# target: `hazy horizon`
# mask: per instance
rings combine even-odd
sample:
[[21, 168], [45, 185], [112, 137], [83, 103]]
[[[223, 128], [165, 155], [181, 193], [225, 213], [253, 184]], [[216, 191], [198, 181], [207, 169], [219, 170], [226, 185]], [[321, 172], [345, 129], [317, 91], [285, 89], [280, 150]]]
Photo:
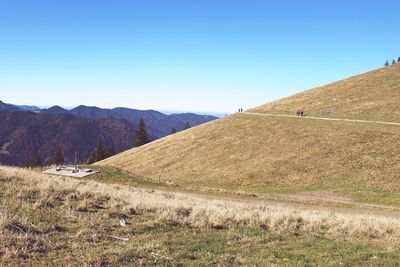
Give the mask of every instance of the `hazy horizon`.
[[46, 109], [50, 108], [54, 106], [59, 106], [67, 110], [71, 110], [81, 105], [91, 107], [95, 107], [103, 109], [125, 108], [141, 110], [145, 111], [148, 110], [152, 110], [160, 112], [167, 115], [175, 114], [192, 113], [200, 115], [210, 115], [218, 117], [222, 117], [228, 114], [229, 113], [224, 113], [203, 111], [183, 110], [159, 110], [150, 108], [144, 109], [138, 109], [134, 107], [125, 107], [121, 106], [111, 107], [93, 106], [89, 106], [84, 104], [81, 104], [77, 106], [72, 107], [64, 106], [57, 105], [57, 104], [49, 106], [42, 106], [33, 104], [29, 104], [11, 103], [7, 101], [2, 101], [4, 100], [0, 99], [3, 103], [18, 106], [23, 106], [36, 107], [40, 109]]

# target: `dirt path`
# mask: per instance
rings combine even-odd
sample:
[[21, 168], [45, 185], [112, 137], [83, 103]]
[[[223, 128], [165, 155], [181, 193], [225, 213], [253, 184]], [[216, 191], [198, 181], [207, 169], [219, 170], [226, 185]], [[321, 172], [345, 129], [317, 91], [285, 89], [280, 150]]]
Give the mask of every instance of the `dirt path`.
[[281, 114], [263, 113], [243, 112], [239, 114], [251, 115], [260, 116], [279, 117], [283, 117], [294, 118], [302, 119], [321, 120], [329, 121], [348, 122], [376, 124], [393, 125], [400, 126], [400, 123], [395, 122], [375, 121], [364, 120], [348, 119], [331, 118], [321, 117], [317, 117], [307, 116], [301, 117], [294, 115]]
[[325, 192], [306, 192], [282, 194], [275, 194], [270, 197], [254, 197], [241, 195], [200, 192], [188, 192], [183, 191], [179, 194], [183, 194], [189, 197], [193, 197], [219, 201], [225, 201], [235, 203], [247, 203], [252, 205], [285, 207], [289, 209], [305, 210], [310, 211], [321, 211], [344, 214], [351, 215], [370, 215], [382, 217], [400, 218], [400, 207], [364, 203], [355, 201], [345, 196], [341, 197], [340, 196], [326, 195]]

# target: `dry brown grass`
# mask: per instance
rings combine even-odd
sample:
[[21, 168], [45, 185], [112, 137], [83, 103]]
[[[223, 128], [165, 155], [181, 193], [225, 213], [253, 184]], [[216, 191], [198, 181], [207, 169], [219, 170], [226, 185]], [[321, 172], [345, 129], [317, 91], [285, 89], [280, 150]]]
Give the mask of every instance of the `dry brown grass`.
[[235, 189], [239, 187], [253, 192], [287, 187], [300, 191], [308, 187], [324, 189], [345, 190], [349, 189], [360, 190], [373, 190], [378, 189], [399, 192], [400, 159], [398, 152], [400, 148], [400, 127], [396, 126], [305, 120], [294, 118], [284, 118], [266, 117], [238, 114], [173, 135], [141, 147], [132, 149], [98, 163], [98, 164], [116, 167], [157, 181], [161, 176], [161, 181], [172, 180], [182, 185], [219, 187]]
[[[105, 160], [96, 164], [114, 167], [154, 181], [171, 182], [188, 187], [235, 191], [239, 190], [252, 193], [287, 192], [318, 190], [334, 190], [353, 194], [358, 199], [362, 201], [395, 205], [400, 205], [400, 157], [398, 153], [400, 149], [400, 126], [332, 121], [306, 120], [299, 118], [267, 117], [245, 114], [236, 114], [227, 118], [222, 119], [169, 136], [141, 147], [132, 149]], [[391, 121], [399, 121], [400, 116], [400, 64], [357, 76], [322, 87], [314, 89], [255, 108], [249, 111], [265, 113], [284, 113], [293, 114], [300, 108], [305, 107], [307, 115], [326, 116], [320, 113], [329, 110], [334, 110], [330, 117]], [[360, 192], [375, 192], [378, 197], [367, 196]]]
[[[78, 211], [90, 212], [92, 208], [100, 209], [104, 202], [115, 209], [105, 215], [110, 218], [123, 218], [124, 214], [136, 215], [146, 213], [156, 214], [156, 221], [164, 221], [171, 225], [187, 226], [214, 229], [220, 229], [236, 225], [243, 225], [260, 227], [276, 233], [305, 234], [320, 234], [328, 237], [357, 239], [384, 244], [391, 250], [400, 251], [400, 223], [397, 218], [392, 216], [361, 214], [346, 212], [332, 212], [310, 207], [299, 207], [281, 204], [268, 204], [260, 202], [247, 202], [236, 200], [212, 199], [207, 197], [197, 196], [186, 193], [174, 193], [155, 190], [133, 188], [125, 186], [103, 184], [98, 182], [77, 180], [72, 178], [50, 176], [16, 168], [0, 167], [0, 180], [18, 179], [24, 182], [25, 186], [19, 189], [13, 188], [21, 194], [31, 196], [33, 191], [36, 199], [44, 198], [51, 205], [40, 205], [35, 207], [44, 211], [56, 202], [57, 198], [68, 199], [72, 202], [66, 213], [72, 214]], [[0, 212], [0, 232], [12, 231], [19, 235], [29, 237], [28, 233], [36, 231], [54, 231], [54, 225], [47, 229], [39, 229], [27, 219], [16, 218], [12, 213]], [[103, 240], [96, 230], [100, 225], [97, 219], [89, 218], [79, 219], [79, 227], [74, 236], [78, 241], [83, 238], [95, 243]], [[73, 201], [78, 198], [85, 200], [85, 206], [74, 206]], [[14, 255], [12, 251], [3, 253], [3, 257]], [[38, 244], [31, 244], [30, 249], [35, 249]], [[77, 220], [76, 214], [70, 219]], [[25, 253], [23, 250], [17, 253]]]
[[297, 110], [304, 109], [307, 115], [325, 117], [374, 120], [400, 122], [400, 111], [399, 107], [400, 101], [400, 63], [392, 66], [373, 71], [320, 87], [299, 93], [289, 97], [259, 106], [249, 110], [250, 112], [265, 113], [295, 114]]

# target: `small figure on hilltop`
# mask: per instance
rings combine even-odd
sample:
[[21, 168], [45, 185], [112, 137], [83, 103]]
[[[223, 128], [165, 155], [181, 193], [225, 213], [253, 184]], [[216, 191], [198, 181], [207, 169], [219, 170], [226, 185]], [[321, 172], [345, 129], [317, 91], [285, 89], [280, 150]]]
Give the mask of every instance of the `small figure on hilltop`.
[[398, 57], [397, 63], [400, 63], [400, 57]]
[[396, 62], [394, 58], [392, 61], [392, 65], [396, 64]]
[[386, 67], [389, 66], [389, 61], [387, 59], [386, 62], [384, 66]]
[[296, 112], [297, 116], [303, 117], [304, 115], [304, 110], [302, 109], [300, 110], [299, 110]]

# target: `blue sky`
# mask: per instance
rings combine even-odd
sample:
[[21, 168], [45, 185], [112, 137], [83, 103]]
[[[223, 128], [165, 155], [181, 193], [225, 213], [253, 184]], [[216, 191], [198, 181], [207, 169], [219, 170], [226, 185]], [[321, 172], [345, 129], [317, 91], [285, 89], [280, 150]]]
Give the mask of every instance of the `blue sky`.
[[47, 106], [56, 104], [70, 107], [82, 104], [109, 107], [121, 106], [144, 109], [220, 112], [234, 112], [238, 107], [249, 108], [297, 92], [380, 67], [386, 60], [400, 56], [399, 12], [400, 1], [351, 1], [337, 0], [325, 1], [305, 0], [301, 1], [221, 0], [149, 0], [143, 1], [107, 0], [0, 0], [0, 100], [18, 104], [33, 104]]

